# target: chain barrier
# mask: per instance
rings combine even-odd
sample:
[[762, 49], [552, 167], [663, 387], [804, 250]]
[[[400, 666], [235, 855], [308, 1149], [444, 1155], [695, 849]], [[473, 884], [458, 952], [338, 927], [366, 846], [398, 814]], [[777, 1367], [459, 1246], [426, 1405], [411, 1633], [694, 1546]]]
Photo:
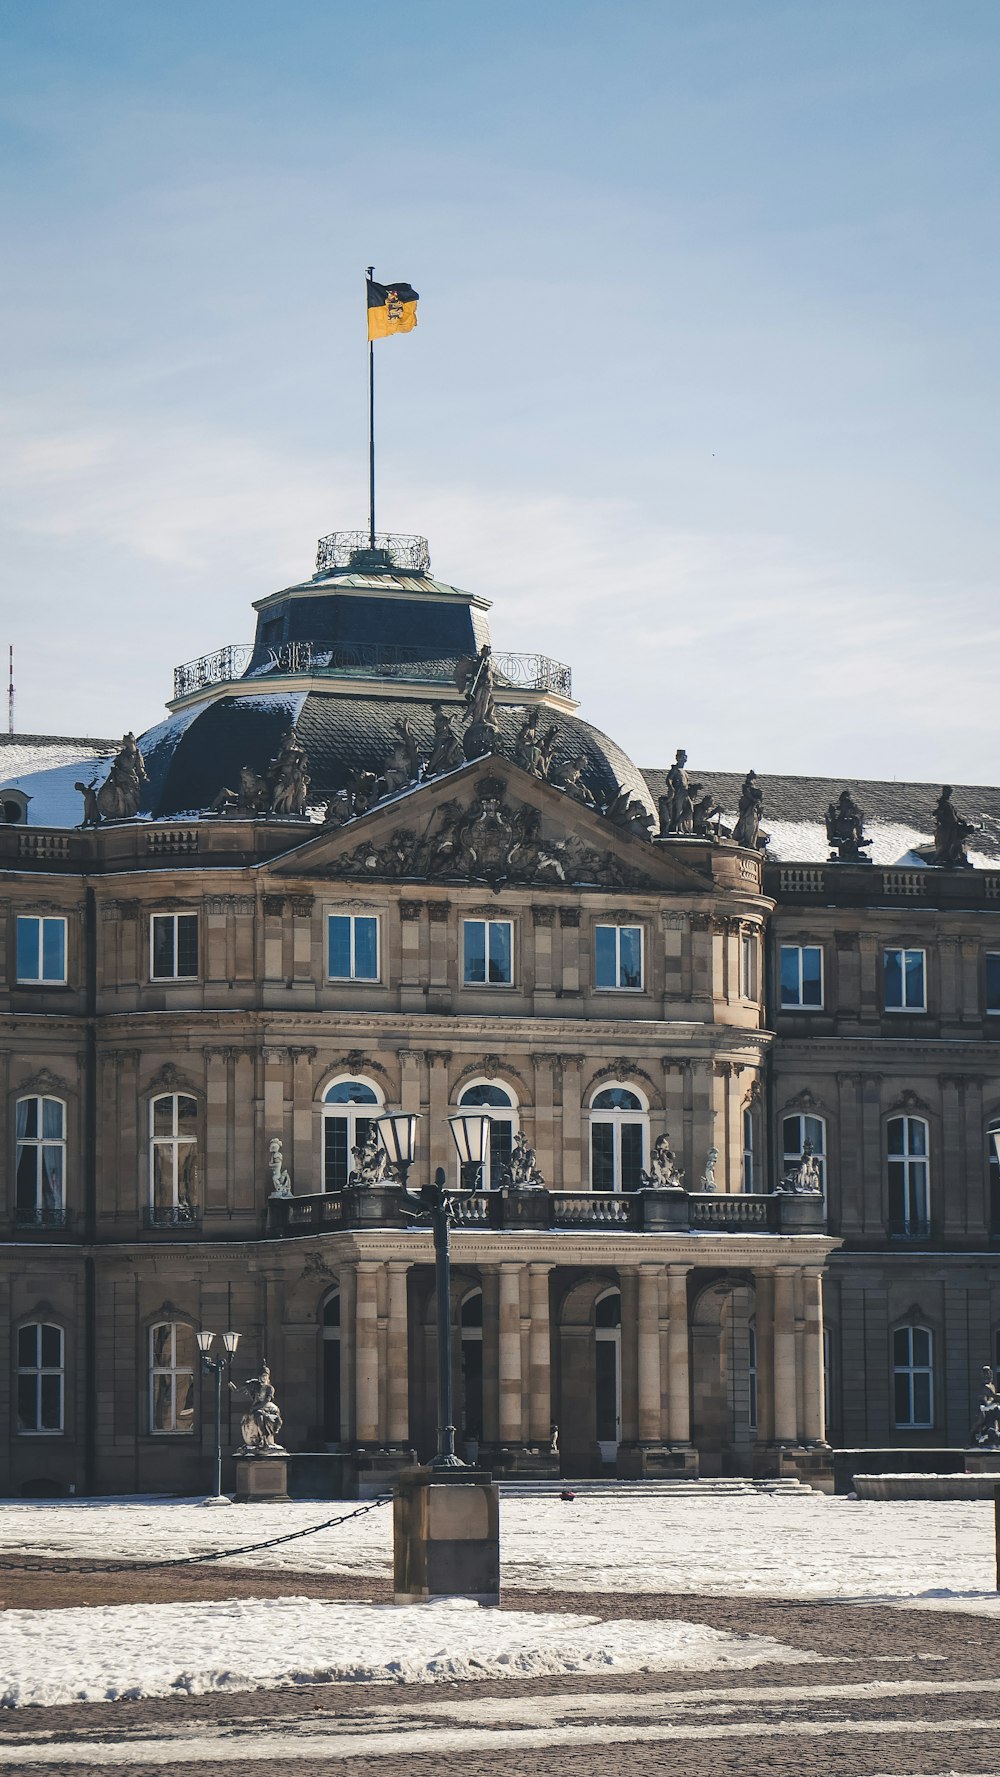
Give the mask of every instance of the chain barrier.
[[28, 1573], [59, 1572], [90, 1574], [152, 1572], [194, 1565], [256, 1552], [299, 1540], [358, 1518], [391, 1501], [392, 1494], [384, 1494], [366, 1502], [352, 1511], [311, 1526], [262, 1541], [228, 1549], [208, 1551], [156, 1561], [140, 1562], [95, 1563], [87, 1565], [71, 1566], [46, 1564], [45, 1558], [23, 1563], [0, 1561], [0, 1572], [24, 1572]]

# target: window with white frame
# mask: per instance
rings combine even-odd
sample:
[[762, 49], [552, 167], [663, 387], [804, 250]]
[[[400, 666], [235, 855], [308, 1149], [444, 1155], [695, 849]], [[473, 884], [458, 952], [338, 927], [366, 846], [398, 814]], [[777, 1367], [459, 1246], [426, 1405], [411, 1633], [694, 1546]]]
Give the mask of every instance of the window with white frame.
[[464, 1188], [475, 1188], [479, 1182], [482, 1189], [497, 1188], [502, 1181], [505, 1169], [510, 1163], [513, 1140], [518, 1128], [517, 1103], [512, 1091], [504, 1082], [486, 1079], [469, 1083], [462, 1091], [458, 1100], [459, 1109], [479, 1110], [490, 1119], [489, 1144], [480, 1182], [477, 1177], [478, 1169], [473, 1165], [459, 1165], [460, 1183]]
[[595, 928], [595, 985], [596, 989], [641, 990], [643, 986], [643, 934], [640, 926], [598, 924]]
[[150, 1103], [150, 1219], [155, 1223], [173, 1224], [196, 1219], [198, 1178], [198, 1108], [196, 1100], [187, 1094], [174, 1093], [157, 1096]]
[[742, 1190], [747, 1193], [753, 1193], [757, 1188], [757, 1120], [754, 1107], [748, 1104], [742, 1111], [742, 1155], [741, 1174]]
[[153, 914], [150, 920], [150, 973], [153, 980], [183, 980], [196, 979], [198, 975], [198, 916], [196, 912]]
[[1000, 1015], [1000, 952], [992, 952], [985, 955], [985, 1011], [991, 1015]]
[[890, 1119], [887, 1126], [887, 1148], [889, 1231], [893, 1235], [909, 1238], [926, 1238], [930, 1230], [929, 1201], [929, 1128], [926, 1121], [919, 1117], [901, 1116]]
[[506, 920], [477, 919], [463, 921], [463, 980], [466, 985], [513, 985], [513, 923]]
[[743, 998], [754, 1000], [758, 999], [758, 940], [756, 932], [752, 928], [744, 927], [740, 935], [740, 991]]
[[893, 1332], [894, 1421], [897, 1427], [913, 1429], [928, 1428], [933, 1425], [933, 1335], [927, 1327], [906, 1324]]
[[322, 1132], [322, 1188], [324, 1192], [337, 1192], [347, 1188], [351, 1171], [356, 1170], [354, 1150], [363, 1146], [370, 1132], [372, 1122], [381, 1112], [384, 1103], [381, 1090], [365, 1079], [341, 1079], [330, 1084], [323, 1095]]
[[1000, 1238], [1000, 1157], [997, 1150], [1000, 1142], [1000, 1117], [988, 1123], [986, 1134], [990, 1205], [989, 1209], [991, 1238], [996, 1239]]
[[154, 1325], [149, 1330], [149, 1429], [151, 1433], [190, 1435], [194, 1429], [195, 1336], [193, 1328], [186, 1323], [167, 1322]]
[[826, 1124], [823, 1118], [805, 1114], [792, 1114], [782, 1117], [783, 1162], [782, 1177], [792, 1172], [799, 1164], [802, 1158], [806, 1142], [810, 1143], [818, 1165], [822, 1189], [826, 1190]]
[[329, 914], [327, 921], [328, 946], [327, 967], [328, 979], [335, 980], [377, 981], [379, 977], [379, 923], [378, 916]]
[[18, 915], [16, 919], [16, 977], [19, 984], [65, 984], [67, 977], [67, 920], [60, 916]]
[[17, 1370], [16, 1376], [17, 1430], [19, 1434], [56, 1435], [64, 1431], [64, 1335], [60, 1327], [50, 1323], [30, 1323], [19, 1327], [16, 1338]]
[[884, 1009], [888, 1012], [922, 1012], [926, 1010], [926, 952], [922, 949], [887, 948], [883, 954]]
[[634, 1191], [641, 1188], [641, 1173], [648, 1165], [648, 1108], [645, 1098], [631, 1085], [613, 1084], [596, 1091], [590, 1101], [591, 1188], [596, 1192]]
[[66, 1107], [60, 1099], [47, 1096], [29, 1096], [18, 1100], [15, 1109], [16, 1152], [15, 1157], [15, 1197], [16, 1221], [22, 1225], [61, 1225], [65, 1218]]
[[822, 1008], [824, 1003], [823, 948], [818, 945], [781, 944], [779, 964], [780, 982], [780, 1004], [782, 1009], [816, 1010]]

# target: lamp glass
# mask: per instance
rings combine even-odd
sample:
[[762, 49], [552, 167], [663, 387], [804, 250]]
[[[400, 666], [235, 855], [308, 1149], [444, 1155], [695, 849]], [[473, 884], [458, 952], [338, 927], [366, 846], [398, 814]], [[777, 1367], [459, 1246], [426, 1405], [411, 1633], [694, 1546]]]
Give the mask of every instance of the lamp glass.
[[469, 1113], [449, 1118], [449, 1127], [462, 1164], [480, 1166], [484, 1164], [489, 1146], [490, 1118], [482, 1113]]
[[416, 1128], [420, 1114], [396, 1112], [384, 1114], [372, 1120], [390, 1160], [394, 1164], [406, 1167], [413, 1163], [416, 1141]]
[[990, 1131], [994, 1150], [995, 1157], [998, 1165], [1000, 1165], [1000, 1131]]
[[223, 1344], [228, 1354], [233, 1355], [238, 1345], [240, 1337], [239, 1333], [230, 1330], [223, 1334]]
[[210, 1350], [215, 1336], [213, 1332], [202, 1330], [197, 1333], [197, 1342], [200, 1352], [204, 1355], [208, 1355]]

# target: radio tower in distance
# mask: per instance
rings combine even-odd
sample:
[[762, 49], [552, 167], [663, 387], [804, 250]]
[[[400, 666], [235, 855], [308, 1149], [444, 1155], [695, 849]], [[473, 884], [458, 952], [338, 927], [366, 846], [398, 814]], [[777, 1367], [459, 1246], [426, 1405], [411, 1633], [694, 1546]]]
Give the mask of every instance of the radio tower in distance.
[[13, 647], [10, 643], [9, 651], [8, 696], [8, 732], [12, 737], [14, 733], [14, 701], [15, 695], [13, 673]]

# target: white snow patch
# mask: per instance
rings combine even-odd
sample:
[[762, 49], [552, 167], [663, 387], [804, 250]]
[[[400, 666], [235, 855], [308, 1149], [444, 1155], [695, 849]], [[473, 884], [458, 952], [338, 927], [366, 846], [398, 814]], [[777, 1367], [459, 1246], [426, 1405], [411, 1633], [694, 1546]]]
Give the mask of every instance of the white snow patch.
[[701, 1625], [674, 1621], [606, 1621], [589, 1616], [480, 1609], [464, 1599], [407, 1607], [348, 1604], [290, 1597], [272, 1600], [100, 1607], [45, 1611], [16, 1610], [0, 1614], [0, 1705], [7, 1707], [132, 1699], [337, 1681], [415, 1683], [640, 1670], [747, 1668], [766, 1662], [800, 1663], [818, 1658], [762, 1637], [728, 1635]]

